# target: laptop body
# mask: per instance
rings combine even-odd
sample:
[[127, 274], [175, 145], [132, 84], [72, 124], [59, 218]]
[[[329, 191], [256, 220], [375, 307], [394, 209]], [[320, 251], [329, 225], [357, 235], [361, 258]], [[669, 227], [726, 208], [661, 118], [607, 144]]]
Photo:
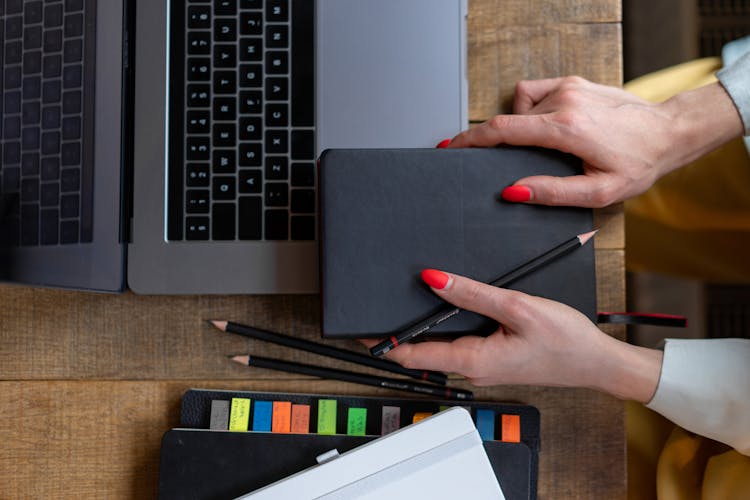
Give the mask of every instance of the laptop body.
[[[3, 280], [105, 291], [121, 291], [126, 285], [138, 294], [168, 294], [315, 293], [318, 289], [317, 220], [315, 202], [315, 157], [327, 147], [429, 147], [467, 127], [465, 0], [355, 1], [333, 0], [252, 0], [193, 2], [135, 0], [131, 3], [85, 1], [86, 14], [97, 26], [88, 40], [95, 39], [95, 102], [84, 112], [94, 139], [87, 138], [97, 175], [92, 175], [92, 238], [72, 244], [11, 247], [4, 258]], [[291, 74], [301, 63], [311, 85], [290, 84], [288, 100], [280, 102], [294, 120], [296, 89], [308, 94], [307, 123], [268, 127], [263, 111], [241, 114], [243, 81], [252, 77], [244, 68], [259, 64], [269, 69], [268, 49], [261, 60], [242, 61], [246, 46], [240, 37], [222, 40], [216, 32], [219, 22], [236, 23], [239, 32], [259, 14], [258, 25], [289, 25], [290, 44], [311, 44], [313, 57], [283, 60]], [[207, 102], [192, 110], [188, 86], [207, 84], [200, 79], [201, 61], [217, 62], [215, 47], [237, 45], [236, 92], [230, 96], [216, 90], [224, 81], [215, 77], [235, 70], [212, 66]], [[203, 112], [217, 114], [216, 101], [236, 98], [237, 120], [226, 119], [220, 125], [236, 124], [234, 143], [217, 148], [215, 120], [209, 133], [193, 136], [189, 124]], [[211, 49], [207, 55], [192, 54], [191, 22], [196, 32], [211, 31]], [[241, 213], [249, 205], [262, 212], [258, 221], [243, 229]], [[269, 178], [270, 158], [280, 162], [284, 179]], [[287, 227], [280, 233], [268, 234], [269, 223], [280, 219]], [[304, 17], [312, 22], [300, 35], [291, 26]], [[196, 171], [211, 179], [200, 185], [191, 185], [189, 179]], [[286, 150], [269, 151], [270, 141], [284, 139]], [[294, 152], [296, 136], [305, 138], [300, 157]], [[214, 212], [230, 216], [230, 222], [214, 223]], [[206, 25], [198, 13], [207, 6], [211, 10]], [[200, 157], [188, 154], [188, 148], [205, 148]], [[300, 216], [292, 210], [295, 204], [302, 207]], [[263, 31], [263, 45], [272, 46]], [[272, 18], [277, 7], [283, 18]], [[263, 131], [249, 131], [255, 123]], [[280, 104], [263, 100], [261, 106]]]

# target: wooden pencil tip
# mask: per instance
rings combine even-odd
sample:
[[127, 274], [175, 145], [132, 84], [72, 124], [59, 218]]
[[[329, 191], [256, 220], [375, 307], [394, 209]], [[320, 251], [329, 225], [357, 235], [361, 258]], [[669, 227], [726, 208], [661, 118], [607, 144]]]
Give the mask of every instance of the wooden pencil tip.
[[228, 322], [226, 321], [212, 320], [208, 320], [208, 322], [217, 328], [222, 331], [226, 331], [227, 326]]
[[237, 363], [247, 365], [249, 362], [249, 356], [247, 355], [237, 355], [239, 356], [235, 356], [231, 357], [231, 360]]
[[579, 240], [581, 245], [583, 245], [593, 237], [598, 231], [598, 229], [595, 230], [587, 233], [581, 234], [577, 236]]

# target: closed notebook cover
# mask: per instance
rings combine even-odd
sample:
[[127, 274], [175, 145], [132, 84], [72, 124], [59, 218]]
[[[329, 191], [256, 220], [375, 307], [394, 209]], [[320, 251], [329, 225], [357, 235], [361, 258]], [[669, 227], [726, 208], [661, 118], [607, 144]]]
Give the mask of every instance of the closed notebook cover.
[[[422, 268], [435, 268], [489, 282], [575, 236], [593, 230], [591, 209], [541, 206], [506, 202], [499, 197], [502, 189], [523, 177], [537, 174], [564, 176], [580, 174], [580, 159], [554, 151], [531, 148], [499, 148], [404, 150], [326, 150], [321, 157], [320, 176], [322, 332], [325, 337], [352, 337], [381, 336], [399, 331], [444, 305], [419, 278]], [[509, 288], [563, 302], [596, 320], [596, 294], [593, 244], [588, 244], [511, 284]], [[444, 334], [489, 333], [497, 327], [495, 322], [466, 310], [433, 330]]]

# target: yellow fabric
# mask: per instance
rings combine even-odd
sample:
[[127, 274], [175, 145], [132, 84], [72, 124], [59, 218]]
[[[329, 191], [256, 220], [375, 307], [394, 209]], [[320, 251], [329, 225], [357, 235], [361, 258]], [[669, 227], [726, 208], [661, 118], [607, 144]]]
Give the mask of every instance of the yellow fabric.
[[[719, 283], [750, 283], [750, 260], [746, 257], [750, 244], [750, 159], [742, 139], [736, 139], [705, 157], [662, 178], [646, 193], [625, 203], [627, 248], [626, 265], [630, 271], [648, 271]], [[625, 85], [625, 89], [653, 102], [661, 102], [678, 93], [717, 81], [714, 74], [721, 66], [720, 58], [708, 58], [694, 61], [644, 76]]]
[[[694, 163], [664, 177], [646, 193], [626, 203], [626, 263], [629, 270], [658, 272], [714, 282], [750, 282], [750, 260], [747, 256], [750, 248], [750, 158], [742, 140], [738, 139]], [[658, 414], [637, 403], [628, 402], [626, 417], [628, 451], [628, 493], [631, 500], [675, 500], [694, 499], [709, 500], [750, 499], [750, 459], [723, 445], [685, 431]], [[722, 66], [719, 58], [710, 58], [694, 61], [648, 75], [628, 83], [624, 88], [648, 100], [660, 103], [677, 93], [717, 81], [714, 74]]]

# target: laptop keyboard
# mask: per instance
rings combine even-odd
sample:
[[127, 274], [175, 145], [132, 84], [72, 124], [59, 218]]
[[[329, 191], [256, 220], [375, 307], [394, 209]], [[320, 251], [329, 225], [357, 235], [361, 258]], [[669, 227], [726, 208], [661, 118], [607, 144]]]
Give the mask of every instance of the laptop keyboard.
[[27, 246], [69, 244], [92, 241], [93, 172], [91, 147], [93, 134], [92, 125], [86, 118], [86, 111], [93, 107], [93, 91], [84, 82], [93, 82], [95, 0], [0, 0], [0, 109], [0, 215], [1, 241], [6, 244]]
[[314, 4], [312, 0], [173, 0], [171, 4], [171, 30], [170, 143], [168, 189], [168, 239], [205, 241], [314, 240], [316, 231], [313, 46]]

